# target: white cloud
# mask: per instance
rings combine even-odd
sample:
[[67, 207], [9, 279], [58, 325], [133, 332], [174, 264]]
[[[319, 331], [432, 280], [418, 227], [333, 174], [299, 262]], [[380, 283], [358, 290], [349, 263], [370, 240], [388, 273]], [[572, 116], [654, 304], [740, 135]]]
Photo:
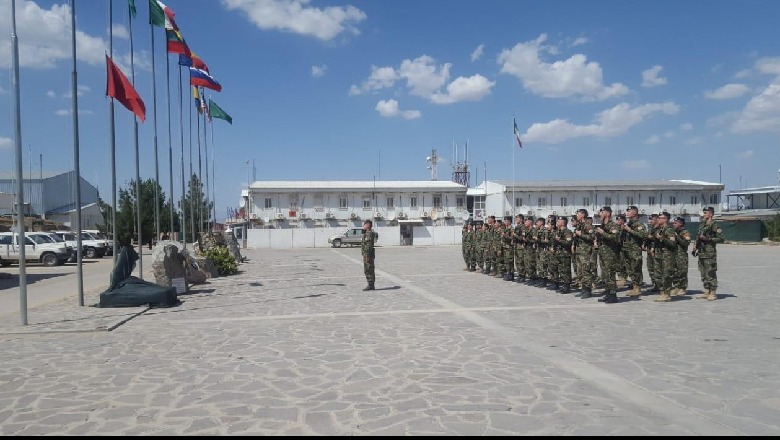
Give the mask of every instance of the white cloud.
[[483, 55], [484, 45], [485, 44], [481, 44], [471, 53], [470, 58], [472, 62], [474, 62], [478, 60]]
[[757, 71], [762, 74], [776, 75], [780, 75], [780, 57], [765, 57], [756, 61], [755, 66]]
[[765, 88], [759, 95], [753, 97], [745, 106], [737, 117], [735, 122], [731, 127], [731, 131], [738, 133], [761, 132], [772, 132], [780, 130], [780, 84], [774, 83]]
[[585, 125], [576, 125], [562, 119], [558, 119], [545, 123], [534, 123], [528, 130], [524, 137], [525, 140], [530, 142], [534, 141], [548, 143], [559, 143], [573, 138], [584, 137], [614, 137], [625, 133], [633, 126], [655, 113], [676, 114], [679, 110], [679, 106], [671, 101], [664, 103], [655, 103], [632, 107], [625, 103], [619, 104], [614, 107], [598, 113], [593, 124]]
[[749, 69], [744, 69], [739, 71], [734, 75], [735, 80], [736, 79], [741, 79], [749, 77], [751, 74], [751, 70]]
[[736, 157], [740, 159], [748, 159], [754, 157], [754, 150], [745, 150], [747, 151], [743, 151], [736, 154]]
[[11, 138], [1, 137], [0, 138], [0, 150], [10, 150], [12, 146], [12, 142], [13, 143]]
[[705, 139], [702, 137], [693, 137], [695, 138], [691, 138], [685, 141], [686, 144], [691, 145], [698, 145], [704, 142]]
[[[134, 52], [133, 63], [136, 72], [140, 71], [151, 72], [151, 52], [144, 50], [137, 50]], [[113, 60], [118, 67], [123, 71], [130, 80], [131, 78], [131, 66], [130, 53], [128, 52], [120, 55], [114, 54], [114, 58]]]
[[[61, 109], [56, 111], [55, 110], [55, 115], [60, 116], [67, 116], [72, 115], [72, 109]], [[79, 115], [90, 115], [94, 113], [90, 110], [81, 110], [81, 109], [78, 111]]]
[[676, 133], [673, 131], [668, 131], [664, 133], [664, 136], [667, 138], [671, 138], [676, 136]]
[[746, 85], [742, 84], [728, 84], [724, 86], [712, 91], [704, 91], [704, 97], [710, 99], [714, 99], [719, 100], [736, 98], [744, 95], [748, 93], [750, 89]]
[[461, 101], [478, 101], [490, 93], [491, 89], [496, 83], [478, 74], [468, 78], [459, 77], [447, 85], [445, 94], [435, 93], [430, 97], [431, 101], [437, 104], [448, 104]]
[[113, 37], [126, 40], [129, 39], [129, 32], [127, 28], [123, 25], [115, 23], [112, 27], [113, 29]]
[[360, 86], [352, 85], [349, 91], [349, 95], [357, 95], [394, 86], [397, 81], [404, 81], [410, 94], [426, 99], [435, 104], [448, 104], [461, 101], [477, 101], [488, 95], [495, 82], [487, 80], [484, 76], [477, 74], [470, 77], [459, 77], [449, 83], [451, 63], [447, 63], [438, 65], [434, 59], [427, 55], [423, 55], [413, 60], [407, 59], [403, 60], [398, 68], [372, 66], [370, 76]]
[[314, 77], [320, 77], [324, 76], [327, 69], [327, 65], [324, 64], [320, 66], [312, 66], [311, 69], [311, 75]]
[[[19, 58], [21, 67], [38, 68], [54, 68], [59, 61], [71, 59], [71, 28], [70, 9], [67, 4], [53, 5], [48, 10], [40, 7], [34, 2], [29, 0], [19, 0], [17, 4], [17, 27], [19, 46]], [[90, 36], [81, 31], [76, 30], [77, 59], [93, 65], [99, 65], [105, 63], [104, 55], [107, 45], [102, 38]], [[11, 62], [10, 43], [10, 33], [1, 32], [0, 37], [0, 67], [10, 67]], [[10, 15], [6, 12], [10, 7], [4, 7], [4, 12], [0, 14], [0, 29], [10, 29]], [[3, 1], [2, 5], [7, 5], [8, 1]]]
[[586, 44], [589, 40], [587, 38], [583, 37], [579, 37], [572, 42], [570, 46], [573, 47], [574, 47]]
[[650, 145], [659, 143], [661, 139], [661, 137], [657, 135], [654, 135], [644, 141], [644, 143]]
[[680, 127], [681, 130], [692, 130], [693, 128], [693, 124], [689, 123], [682, 123]]
[[603, 100], [628, 93], [628, 89], [624, 84], [614, 83], [609, 86], [604, 85], [602, 69], [597, 62], [588, 62], [586, 56], [582, 54], [576, 54], [565, 60], [546, 63], [540, 59], [540, 52], [551, 52], [550, 48], [542, 45], [547, 39], [547, 35], [543, 34], [535, 40], [524, 43], [519, 43], [511, 49], [504, 50], [499, 54], [498, 61], [501, 66], [501, 73], [508, 73], [520, 79], [524, 87], [533, 93], [544, 97], [557, 98], [578, 97], [584, 100]]
[[229, 10], [238, 10], [244, 13], [250, 21], [262, 30], [277, 30], [314, 37], [324, 41], [328, 41], [346, 32], [357, 36], [360, 32], [356, 25], [366, 19], [366, 13], [351, 5], [343, 6], [329, 6], [321, 8], [309, 6], [310, 0], [222, 0], [222, 4]]
[[653, 87], [667, 84], [667, 78], [661, 77], [658, 76], [661, 71], [663, 67], [659, 65], [652, 66], [653, 67], [642, 72], [642, 87]]
[[387, 117], [392, 117], [399, 116], [405, 119], [413, 119], [421, 117], [421, 112], [417, 110], [407, 110], [403, 111], [399, 110], [398, 102], [392, 99], [390, 100], [382, 100], [378, 102], [375, 108], [382, 116]]
[[48, 90], [46, 93], [46, 96], [50, 98], [54, 98], [56, 97], [56, 93], [52, 90]]
[[650, 168], [650, 163], [646, 160], [629, 160], [619, 163], [623, 169], [630, 170], [646, 169]]
[[[77, 94], [79, 97], [91, 91], [91, 87], [84, 85], [78, 85], [77, 88]], [[63, 95], [64, 98], [72, 98], [72, 91], [68, 89]]]

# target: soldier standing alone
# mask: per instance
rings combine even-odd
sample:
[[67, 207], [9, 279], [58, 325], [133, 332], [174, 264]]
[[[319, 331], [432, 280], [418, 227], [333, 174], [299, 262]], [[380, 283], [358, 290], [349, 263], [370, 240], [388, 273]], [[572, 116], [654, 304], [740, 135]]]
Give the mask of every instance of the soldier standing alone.
[[364, 272], [367, 282], [367, 286], [362, 290], [364, 291], [375, 290], [375, 242], [377, 239], [377, 234], [372, 229], [373, 224], [372, 220], [369, 219], [364, 221], [363, 226], [363, 235], [361, 243], [361, 249], [364, 265]]
[[699, 259], [698, 265], [705, 291], [705, 292], [697, 298], [713, 301], [717, 299], [716, 291], [717, 289], [717, 258], [716, 245], [725, 241], [722, 235], [722, 230], [713, 219], [714, 211], [714, 207], [708, 207], [704, 209], [702, 217], [702, 223], [700, 223], [695, 245], [696, 247], [694, 251]]

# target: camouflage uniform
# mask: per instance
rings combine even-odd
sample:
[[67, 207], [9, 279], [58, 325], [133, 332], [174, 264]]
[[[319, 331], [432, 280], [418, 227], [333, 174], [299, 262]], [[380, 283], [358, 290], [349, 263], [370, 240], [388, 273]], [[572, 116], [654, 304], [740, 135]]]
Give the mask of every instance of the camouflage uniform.
[[601, 268], [601, 276], [605, 286], [605, 295], [604, 302], [611, 303], [618, 302], [617, 297], [616, 273], [620, 248], [620, 230], [618, 225], [610, 219], [607, 223], [601, 225], [600, 227], [604, 232], [598, 235], [598, 255]]
[[522, 224], [516, 224], [513, 229], [514, 266], [514, 270], [517, 272], [518, 282], [525, 277], [525, 251], [524, 234], [525, 226]]
[[690, 233], [683, 227], [675, 232], [677, 236], [675, 254], [675, 267], [676, 271], [673, 281], [673, 288], [677, 289], [675, 293], [678, 295], [684, 294], [688, 287], [688, 272], [689, 268], [688, 249], [691, 239]]
[[713, 300], [717, 298], [716, 292], [717, 286], [717, 256], [716, 245], [725, 241], [722, 235], [722, 230], [714, 220], [710, 220], [700, 223], [696, 239], [696, 247], [698, 255], [698, 265], [705, 290], [706, 297], [702, 296], [704, 299]]
[[501, 241], [502, 261], [500, 273], [504, 275], [504, 280], [509, 281], [514, 280], [514, 247], [513, 229], [511, 225], [502, 225], [501, 236]]
[[592, 254], [594, 253], [593, 246], [593, 234], [592, 227], [585, 222], [581, 222], [576, 226], [575, 233], [579, 231], [580, 235], [575, 235], [575, 257], [578, 261], [576, 275], [578, 283], [584, 292], [590, 292], [593, 282]]
[[370, 230], [364, 233], [361, 242], [361, 251], [364, 261], [364, 272], [367, 281], [372, 288], [375, 281], [375, 242], [377, 238], [377, 234], [374, 231]]
[[484, 270], [485, 254], [485, 247], [484, 242], [485, 238], [484, 225], [479, 225], [476, 231], [474, 240], [475, 258], [475, 264], [480, 270]]
[[671, 300], [671, 294], [672, 282], [675, 276], [676, 270], [676, 260], [677, 236], [676, 231], [670, 226], [660, 226], [656, 235], [657, 244], [656, 249], [656, 266], [657, 270], [660, 274], [659, 283], [661, 294], [655, 301], [660, 302], [667, 302]]
[[553, 233], [553, 248], [552, 253], [554, 260], [554, 280], [558, 289], [563, 293], [568, 293], [570, 289], [572, 269], [572, 252], [573, 234], [567, 227], [562, 227]]
[[462, 232], [462, 238], [461, 242], [462, 252], [462, 256], [467, 270], [469, 267], [469, 258], [468, 251], [470, 235], [470, 232], [467, 226], [464, 225]]
[[534, 240], [535, 233], [535, 229], [532, 223], [530, 228], [524, 228], [524, 238], [525, 246], [524, 251], [524, 256], [525, 278], [531, 282], [535, 282], [537, 278], [536, 269], [536, 244]]

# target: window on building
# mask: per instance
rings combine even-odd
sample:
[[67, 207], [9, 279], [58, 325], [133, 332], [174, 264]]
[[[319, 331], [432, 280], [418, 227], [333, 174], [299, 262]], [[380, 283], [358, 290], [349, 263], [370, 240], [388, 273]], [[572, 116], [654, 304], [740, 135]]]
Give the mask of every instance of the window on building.
[[324, 198], [323, 194], [315, 194], [314, 197], [314, 208], [323, 208], [324, 204]]
[[390, 196], [386, 197], [386, 208], [389, 210], [393, 210], [394, 208], [394, 197]]
[[719, 198], [719, 193], [709, 194], [709, 203], [710, 205], [714, 205], [720, 203]]
[[604, 205], [607, 206], [611, 206], [612, 204], [612, 198], [610, 197], [605, 197], [605, 200]]
[[694, 205], [698, 204], [698, 196], [692, 194], [690, 204]]
[[293, 211], [297, 211], [299, 206], [299, 196], [296, 194], [294, 194], [289, 196], [289, 202], [290, 210]]
[[672, 205], [676, 205], [676, 196], [670, 196], [669, 199], [669, 204]]
[[590, 198], [588, 197], [583, 197], [582, 202], [583, 206], [587, 206], [586, 207], [591, 205]]
[[560, 200], [560, 206], [563, 207], [567, 207], [567, 199], [566, 197], [562, 197]]
[[417, 196], [411, 196], [410, 199], [410, 208], [413, 209], [417, 209], [418, 207], [418, 205]]
[[523, 206], [523, 199], [518, 197], [516, 197], [515, 200], [515, 207], [519, 207]]
[[362, 201], [362, 206], [364, 210], [370, 210], [372, 207], [372, 200], [370, 196], [363, 196]]
[[269, 209], [273, 207], [272, 204], [272, 199], [271, 197], [267, 197], [265, 198], [264, 199], [264, 207], [265, 209]]
[[433, 208], [436, 209], [441, 209], [442, 207], [442, 195], [440, 194], [434, 194], [433, 197]]
[[651, 206], [655, 205], [655, 196], [649, 196], [648, 199], [648, 205]]
[[346, 195], [342, 195], [340, 196], [339, 197], [339, 209], [344, 210], [348, 209], [348, 198]]
[[463, 210], [465, 207], [465, 197], [461, 196], [457, 196], [459, 197], [456, 197], [456, 208], [459, 210]]
[[632, 196], [627, 196], [626, 199], [626, 205], [629, 206], [634, 205], [634, 197]]
[[480, 219], [484, 218], [485, 214], [485, 196], [475, 196], [473, 199], [473, 215], [475, 219]]
[[546, 197], [539, 197], [538, 200], [538, 206], [539, 208], [544, 207], [547, 205], [547, 201]]

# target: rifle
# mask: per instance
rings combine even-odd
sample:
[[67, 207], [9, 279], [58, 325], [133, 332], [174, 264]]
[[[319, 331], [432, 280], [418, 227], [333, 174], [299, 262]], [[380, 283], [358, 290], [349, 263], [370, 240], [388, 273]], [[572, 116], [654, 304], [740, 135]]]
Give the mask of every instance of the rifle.
[[710, 235], [706, 233], [704, 233], [696, 237], [696, 239], [694, 248], [691, 252], [691, 256], [697, 257], [701, 250], [703, 250], [704, 246], [704, 241], [701, 239], [704, 238], [710, 239]]

